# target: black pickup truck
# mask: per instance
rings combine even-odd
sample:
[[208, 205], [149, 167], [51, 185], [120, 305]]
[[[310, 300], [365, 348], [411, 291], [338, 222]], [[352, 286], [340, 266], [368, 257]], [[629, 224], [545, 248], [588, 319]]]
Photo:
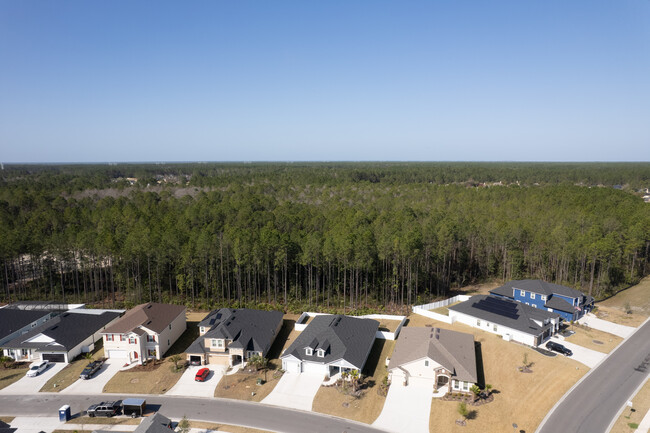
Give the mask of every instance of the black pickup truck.
[[94, 361], [87, 365], [84, 369], [80, 375], [80, 378], [86, 380], [86, 379], [90, 379], [96, 372], [100, 370], [103, 363], [104, 362], [100, 360], [98, 361]]
[[98, 404], [91, 405], [87, 410], [87, 415], [90, 417], [102, 416], [111, 417], [120, 414], [122, 409], [122, 400], [111, 402], [102, 402]]

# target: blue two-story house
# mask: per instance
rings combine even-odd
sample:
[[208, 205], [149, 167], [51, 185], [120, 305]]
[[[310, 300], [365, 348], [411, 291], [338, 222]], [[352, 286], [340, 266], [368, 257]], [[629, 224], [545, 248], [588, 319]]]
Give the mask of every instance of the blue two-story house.
[[574, 321], [580, 318], [594, 307], [594, 298], [574, 289], [564, 286], [546, 282], [541, 280], [517, 280], [508, 282], [502, 286], [490, 291], [491, 294], [524, 303], [531, 306], [559, 314], [564, 319], [568, 321]]

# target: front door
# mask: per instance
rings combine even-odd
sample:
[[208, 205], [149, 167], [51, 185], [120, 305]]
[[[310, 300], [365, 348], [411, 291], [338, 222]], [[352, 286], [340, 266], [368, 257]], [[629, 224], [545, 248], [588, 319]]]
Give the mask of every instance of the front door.
[[447, 376], [439, 375], [437, 379], [437, 387], [442, 387], [448, 385], [449, 381], [449, 379]]

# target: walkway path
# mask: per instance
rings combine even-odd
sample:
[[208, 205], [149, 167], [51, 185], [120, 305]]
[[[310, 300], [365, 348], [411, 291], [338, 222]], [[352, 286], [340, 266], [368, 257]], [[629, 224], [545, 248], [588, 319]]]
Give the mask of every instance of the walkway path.
[[577, 321], [577, 322], [582, 325], [586, 326], [615, 335], [620, 336], [618, 337], [626, 338], [634, 332], [636, 328], [628, 326], [622, 325], [597, 318], [593, 313], [588, 313]]
[[639, 426], [635, 431], [635, 433], [648, 433], [650, 430], [650, 410], [649, 410], [644, 417]]

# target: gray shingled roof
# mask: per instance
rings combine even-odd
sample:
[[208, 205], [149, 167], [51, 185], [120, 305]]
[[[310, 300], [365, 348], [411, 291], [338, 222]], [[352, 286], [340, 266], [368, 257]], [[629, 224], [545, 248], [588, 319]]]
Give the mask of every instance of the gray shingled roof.
[[203, 354], [205, 350], [203, 342], [206, 338], [225, 339], [233, 341], [229, 344], [229, 348], [242, 348], [246, 350], [263, 352], [269, 349], [276, 336], [275, 331], [283, 319], [283, 313], [278, 311], [268, 311], [248, 309], [231, 309], [223, 308], [211, 312], [204, 320], [199, 323], [199, 327], [210, 327], [210, 330], [193, 342], [185, 352], [191, 354]]
[[545, 302], [545, 307], [566, 312], [572, 313], [576, 311], [576, 308], [570, 304], [565, 300], [563, 298], [552, 296]]
[[51, 311], [37, 310], [23, 310], [6, 307], [0, 309], [0, 340], [8, 336], [26, 326], [44, 317], [51, 313]]
[[477, 373], [475, 348], [473, 335], [439, 328], [409, 327], [404, 327], [401, 331], [389, 363], [388, 370], [396, 368], [408, 363], [427, 357], [438, 363], [451, 372], [455, 379], [474, 383], [478, 382]]
[[153, 415], [144, 418], [140, 424], [134, 431], [136, 433], [169, 433], [173, 431], [169, 426], [171, 425], [171, 420], [158, 412]]
[[554, 294], [558, 294], [572, 298], [580, 298], [585, 295], [577, 290], [564, 286], [539, 280], [513, 280], [515, 281], [510, 281], [500, 287], [489, 291], [492, 293], [499, 294], [510, 297], [513, 297], [513, 289], [518, 289], [545, 295], [550, 296]]
[[104, 333], [123, 334], [129, 333], [142, 326], [156, 333], [160, 333], [181, 314], [186, 310], [185, 306], [169, 304], [155, 303], [150, 302], [145, 304], [141, 304], [127, 311], [125, 315], [104, 331]]
[[[2, 346], [6, 348], [17, 349], [30, 349], [53, 351], [68, 351], [74, 348], [84, 340], [105, 326], [121, 314], [117, 312], [104, 312], [100, 314], [88, 314], [80, 312], [74, 312], [73, 311], [64, 313], [52, 319], [24, 334], [11, 340]], [[40, 334], [45, 335], [53, 339], [56, 343], [42, 343], [26, 342], [31, 338]]]
[[[298, 359], [325, 364], [342, 359], [362, 370], [374, 341], [379, 324], [376, 320], [356, 318], [340, 315], [321, 315], [315, 317], [283, 354], [282, 358], [292, 355]], [[312, 357], [305, 354], [305, 347], [312, 347], [314, 351]], [[318, 357], [316, 351], [319, 348], [325, 349], [325, 357]]]
[[[559, 314], [550, 312], [511, 300], [489, 295], [474, 295], [467, 301], [448, 307], [449, 310], [456, 311], [467, 315], [529, 334], [534, 335], [538, 335], [554, 325], [548, 324], [540, 326], [532, 320], [537, 320], [542, 322], [547, 319], [556, 318], [560, 318]], [[484, 310], [476, 307], [477, 302], [490, 297], [494, 302], [503, 303], [503, 307], [516, 310], [516, 317], [509, 317], [493, 312]]]

